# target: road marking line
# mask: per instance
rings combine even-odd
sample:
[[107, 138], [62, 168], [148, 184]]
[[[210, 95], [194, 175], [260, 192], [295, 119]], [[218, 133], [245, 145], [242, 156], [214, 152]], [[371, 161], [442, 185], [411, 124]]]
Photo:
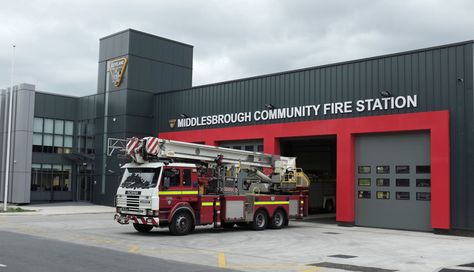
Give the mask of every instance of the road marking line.
[[7, 265], [1, 264], [0, 263], [0, 267], [4, 267], [3, 268], [7, 267]]
[[225, 268], [226, 266], [226, 258], [224, 252], [219, 252], [218, 255], [218, 267], [221, 268]]
[[319, 270], [319, 268], [317, 267], [311, 267], [311, 268], [303, 270], [303, 272], [314, 272]]
[[128, 252], [133, 253], [138, 253], [136, 252], [140, 251], [140, 247], [136, 245], [135, 245], [131, 247]]

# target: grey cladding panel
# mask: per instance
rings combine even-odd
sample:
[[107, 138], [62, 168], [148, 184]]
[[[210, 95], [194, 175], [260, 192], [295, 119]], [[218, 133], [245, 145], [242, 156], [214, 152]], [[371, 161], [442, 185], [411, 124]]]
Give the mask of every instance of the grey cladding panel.
[[36, 92], [35, 95], [35, 116], [57, 119], [61, 119], [74, 120], [76, 117], [76, 106], [80, 98], [71, 97], [59, 95]]
[[182, 67], [171, 64], [160, 62], [150, 59], [129, 55], [129, 69], [127, 69], [128, 75], [128, 89], [143, 90], [154, 92], [178, 89], [187, 88], [191, 86], [192, 72], [191, 68]]
[[130, 54], [144, 57], [159, 61], [185, 67], [192, 68], [192, 54], [193, 50], [192, 46], [187, 45], [162, 38], [135, 31], [130, 31]]
[[125, 31], [117, 34], [109, 36], [100, 40], [99, 57], [99, 62], [105, 61], [120, 56], [127, 55], [129, 48], [129, 31]]
[[154, 115], [153, 109], [154, 103], [154, 95], [151, 93], [131, 90], [127, 90], [127, 107], [126, 112], [130, 115], [135, 115], [149, 117], [153, 117]]

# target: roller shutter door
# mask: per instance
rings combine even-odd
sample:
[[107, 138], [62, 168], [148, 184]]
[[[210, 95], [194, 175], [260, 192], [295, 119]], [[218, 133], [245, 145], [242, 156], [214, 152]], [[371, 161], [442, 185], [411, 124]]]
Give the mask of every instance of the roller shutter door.
[[356, 197], [356, 225], [365, 226], [387, 228], [417, 230], [431, 230], [431, 199], [430, 158], [430, 139], [429, 132], [419, 132], [415, 133], [379, 134], [359, 135], [356, 139], [356, 165], [355, 169]]

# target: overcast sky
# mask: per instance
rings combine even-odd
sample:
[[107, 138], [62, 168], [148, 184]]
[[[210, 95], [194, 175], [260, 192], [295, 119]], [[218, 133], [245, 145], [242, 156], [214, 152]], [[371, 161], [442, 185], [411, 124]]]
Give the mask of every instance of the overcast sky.
[[355, 0], [339, 1], [280, 1], [276, 0], [260, 1], [157, 1], [106, 1], [88, 0], [74, 1], [56, 0], [17, 0], [2, 2], [0, 13], [0, 88], [10, 85], [10, 70], [13, 42], [17, 46], [14, 79], [15, 83], [23, 82], [35, 84], [38, 90], [79, 96], [96, 93], [99, 38], [129, 28], [135, 29], [194, 45], [194, 59], [193, 86], [197, 85], [349, 60], [461, 41], [474, 39], [474, 1], [421, 1], [359, 1]]

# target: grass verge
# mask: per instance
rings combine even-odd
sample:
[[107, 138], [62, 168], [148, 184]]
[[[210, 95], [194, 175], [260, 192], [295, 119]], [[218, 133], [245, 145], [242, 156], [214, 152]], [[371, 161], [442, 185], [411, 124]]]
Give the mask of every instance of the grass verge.
[[[18, 207], [8, 207], [6, 213], [10, 213], [23, 212], [34, 212], [34, 210], [31, 210], [25, 209]], [[3, 209], [0, 209], [0, 213], [4, 213]]]

